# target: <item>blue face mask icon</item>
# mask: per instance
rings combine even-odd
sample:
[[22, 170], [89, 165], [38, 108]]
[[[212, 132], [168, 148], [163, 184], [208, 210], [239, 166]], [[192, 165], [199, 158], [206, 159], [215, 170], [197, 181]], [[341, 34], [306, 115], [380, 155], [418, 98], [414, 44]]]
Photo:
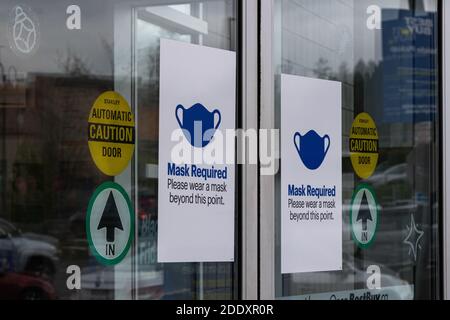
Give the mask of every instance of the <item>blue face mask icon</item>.
[[295, 133], [294, 138], [294, 144], [299, 155], [302, 161], [307, 168], [311, 170], [315, 170], [319, 168], [322, 164], [328, 152], [330, 147], [331, 141], [328, 135], [321, 137], [313, 129], [303, 136], [299, 132]]
[[[210, 113], [202, 104], [198, 103], [187, 109], [180, 105], [176, 106], [175, 115], [180, 127], [183, 131], [186, 138], [192, 146], [200, 148], [207, 146], [213, 137], [221, 122], [221, 114], [217, 109]], [[216, 113], [218, 116], [217, 124], [214, 124]], [[182, 110], [182, 122], [180, 119], [179, 114]]]

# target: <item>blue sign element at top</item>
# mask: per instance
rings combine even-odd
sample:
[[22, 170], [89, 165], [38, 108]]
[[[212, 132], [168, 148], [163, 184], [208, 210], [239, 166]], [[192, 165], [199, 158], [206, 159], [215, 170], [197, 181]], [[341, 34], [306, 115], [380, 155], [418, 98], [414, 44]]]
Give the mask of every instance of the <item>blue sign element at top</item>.
[[386, 9], [382, 11], [383, 19], [382, 27], [383, 32], [383, 118], [385, 123], [402, 123], [407, 122], [412, 123], [432, 121], [437, 111], [437, 96], [438, 74], [436, 67], [437, 59], [437, 17], [436, 13], [415, 12], [410, 10], [402, 10]]
[[320, 137], [318, 133], [311, 129], [308, 133], [303, 136], [299, 133], [295, 133], [294, 138], [294, 144], [299, 155], [303, 163], [307, 168], [311, 170], [315, 170], [319, 168], [322, 164], [329, 150], [331, 143], [330, 137], [326, 134], [324, 137]]
[[[202, 104], [198, 103], [187, 109], [180, 105], [176, 107], [175, 115], [180, 127], [183, 131], [186, 138], [193, 147], [202, 148], [208, 145], [212, 139], [221, 122], [221, 114], [219, 110], [215, 110], [210, 113]], [[218, 116], [217, 124], [214, 124], [216, 113]], [[179, 113], [182, 109], [182, 121], [180, 120]]]

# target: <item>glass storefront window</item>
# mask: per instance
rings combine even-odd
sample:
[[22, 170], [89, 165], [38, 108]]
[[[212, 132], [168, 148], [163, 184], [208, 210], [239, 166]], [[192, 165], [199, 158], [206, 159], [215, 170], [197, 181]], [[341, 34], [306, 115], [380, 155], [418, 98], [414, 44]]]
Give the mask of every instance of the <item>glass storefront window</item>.
[[[158, 210], [157, 185], [159, 82], [159, 42], [162, 37], [201, 45], [235, 51], [237, 40], [236, 24], [238, 4], [233, 0], [183, 2], [179, 1], [137, 1], [80, 0], [75, 7], [71, 1], [8, 1], [0, 3], [0, 112], [0, 299], [236, 299], [238, 295], [238, 263], [212, 263], [158, 264], [156, 258], [156, 243]], [[135, 209], [136, 223], [134, 242], [127, 257], [117, 266], [103, 266], [90, 252], [85, 228], [88, 203], [94, 191], [101, 183], [114, 180], [124, 186]], [[89, 113], [97, 97], [105, 91], [118, 91], [127, 101], [135, 115], [137, 125], [135, 154], [128, 168], [120, 175], [112, 178], [102, 174], [91, 159], [86, 135]], [[68, 266], [78, 266], [81, 270], [81, 290], [68, 290], [66, 283]]]
[[[391, 288], [392, 296], [397, 299], [440, 299], [440, 250], [439, 165], [439, 71], [439, 26], [438, 1], [364, 1], [309, 1], [277, 0], [276, 4], [275, 33], [276, 71], [278, 75], [285, 74], [338, 81], [342, 83], [342, 116], [343, 258], [343, 271], [287, 274], [282, 275], [280, 269], [280, 231], [276, 237], [276, 297], [306, 299], [316, 296], [326, 299], [336, 292], [354, 292], [367, 289], [367, 280], [374, 265], [381, 271], [381, 288]], [[349, 137], [353, 121], [362, 111], [370, 114], [378, 127], [379, 147], [378, 163], [374, 175], [361, 179], [354, 171], [350, 157]], [[358, 246], [351, 234], [350, 208], [353, 192], [362, 183], [369, 185], [377, 196], [379, 216], [376, 238], [369, 248]], [[276, 83], [276, 114], [280, 113], [280, 84]], [[380, 14], [379, 28], [370, 24], [378, 9]], [[278, 174], [276, 196], [279, 211], [281, 193]], [[276, 230], [280, 230], [280, 212], [276, 212]]]
[[[274, 292], [277, 299], [328, 299], [360, 294], [370, 297], [369, 278], [379, 272], [381, 289], [392, 299], [441, 299], [442, 284], [442, 158], [440, 89], [441, 57], [440, 36], [442, 0], [274, 0], [268, 4], [275, 34], [267, 35], [262, 32], [264, 0], [80, 0], [75, 4], [68, 0], [3, 0], [0, 4], [0, 181], [0, 299], [137, 299], [141, 300], [196, 299], [233, 299], [269, 296]], [[342, 83], [342, 119], [324, 118], [324, 122], [342, 121], [342, 270], [334, 271], [281, 274], [281, 172], [277, 173], [266, 192], [255, 164], [236, 165], [234, 262], [158, 263], [158, 220], [162, 215], [158, 207], [160, 125], [160, 39], [165, 39], [236, 52], [237, 77], [236, 128], [264, 126], [267, 107], [277, 130], [281, 128], [281, 74], [334, 81]], [[134, 153], [127, 167], [117, 175], [109, 176], [97, 167], [90, 152], [87, 131], [91, 109], [99, 95], [111, 90], [121, 94], [134, 115]], [[93, 194], [105, 182], [120, 184], [132, 207], [133, 233], [129, 251], [117, 265], [104, 265], [92, 251], [86, 222]], [[377, 127], [377, 164], [368, 176], [356, 172], [351, 158], [352, 124], [361, 113], [370, 115]], [[368, 244], [357, 243], [352, 227], [351, 207], [355, 192], [365, 185], [376, 197], [378, 214], [376, 237]], [[263, 39], [270, 38], [276, 76], [273, 85], [276, 100], [266, 103], [264, 89], [267, 66]], [[81, 289], [69, 289], [67, 278], [79, 268]], [[266, 250], [275, 256], [265, 262], [262, 252]], [[263, 210], [269, 210], [276, 217], [265, 220]], [[269, 198], [272, 210], [259, 205]], [[263, 269], [276, 278], [264, 279]], [[263, 232], [275, 232], [268, 242]], [[275, 249], [265, 248], [264, 243], [275, 244]], [[315, 136], [310, 140], [320, 145], [321, 141]], [[286, 173], [293, 168], [280, 167]]]

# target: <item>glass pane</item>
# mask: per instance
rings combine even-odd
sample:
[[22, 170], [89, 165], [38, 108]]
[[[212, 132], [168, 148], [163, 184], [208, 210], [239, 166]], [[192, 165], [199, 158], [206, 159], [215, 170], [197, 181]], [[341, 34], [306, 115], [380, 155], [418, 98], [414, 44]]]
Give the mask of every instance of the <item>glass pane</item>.
[[[349, 297], [349, 293], [367, 290], [368, 267], [375, 265], [381, 268], [381, 288], [391, 287], [395, 298], [439, 299], [440, 270], [439, 265], [439, 176], [439, 115], [438, 111], [439, 65], [439, 16], [437, 12], [438, 1], [403, 1], [361, 0], [335, 1], [277, 0], [275, 47], [277, 73], [338, 81], [342, 83], [342, 123], [343, 243], [343, 271], [287, 274], [280, 273], [280, 232], [277, 235], [276, 258], [276, 297], [305, 299], [314, 298], [330, 299], [337, 292], [347, 292], [343, 296]], [[373, 175], [365, 180], [356, 175], [350, 159], [349, 137], [353, 120], [362, 112], [370, 113], [376, 124], [379, 136], [379, 153], [378, 164]], [[379, 220], [376, 238], [370, 247], [362, 248], [352, 239], [350, 209], [353, 193], [362, 182], [371, 186], [377, 196], [379, 207]], [[276, 113], [280, 112], [280, 84], [276, 82]], [[280, 209], [280, 187], [278, 174], [276, 198]], [[278, 212], [276, 224], [280, 231], [280, 214]]]
[[[140, 7], [136, 9], [136, 46], [137, 80], [136, 93], [139, 116], [138, 180], [139, 214], [138, 273], [139, 299], [155, 298], [170, 299], [230, 299], [237, 298], [237, 263], [174, 263], [158, 264], [157, 260], [158, 182], [158, 173], [159, 65], [160, 39], [163, 38], [234, 51], [236, 40], [235, 28], [236, 18], [236, 1], [206, 1], [179, 5]], [[167, 16], [174, 11], [193, 18], [191, 24], [186, 23], [187, 19], [176, 21], [161, 18], [156, 14], [164, 12]], [[151, 296], [147, 286], [149, 278], [156, 272], [161, 280], [160, 289]], [[207, 34], [194, 27], [196, 19], [207, 23]]]
[[[111, 179], [101, 173], [94, 164], [89, 153], [86, 132], [88, 116], [94, 101], [102, 92], [114, 90], [113, 58], [114, 28], [114, 9], [112, 1], [78, 1], [81, 8], [81, 29], [69, 29], [66, 23], [66, 10], [72, 2], [68, 1], [2, 1], [0, 5], [1, 47], [0, 67], [2, 80], [0, 87], [1, 141], [0, 156], [2, 160], [1, 174], [0, 227], [8, 234], [0, 238], [0, 256], [4, 262], [0, 282], [0, 299], [42, 299], [87, 297], [95, 294], [95, 298], [110, 298], [114, 296], [113, 290], [107, 289], [104, 280], [109, 276], [90, 254], [85, 231], [85, 216], [90, 196], [100, 183]], [[80, 266], [82, 275], [82, 290], [69, 290], [66, 285], [66, 268], [71, 265]], [[97, 291], [92, 284], [96, 278], [99, 284]]]
[[[154, 173], [158, 157], [159, 38], [163, 37], [235, 51], [236, 35], [236, 2], [231, 0], [198, 2], [158, 1], [137, 1], [79, 0], [75, 7], [71, 1], [25, 0], [21, 2], [6, 0], [0, 3], [0, 113], [0, 299], [177, 299], [237, 298], [237, 263], [195, 264], [176, 264], [160, 265], [156, 263], [157, 201], [157, 178]], [[89, 150], [86, 128], [90, 111], [96, 99], [105, 91], [117, 91], [125, 98], [135, 114], [138, 126], [135, 153], [130, 165], [120, 176], [110, 177], [102, 173], [93, 161]], [[116, 266], [105, 266], [96, 259], [89, 249], [86, 231], [86, 215], [89, 201], [97, 187], [105, 181], [118, 181], [129, 194], [136, 216], [136, 237], [127, 257]], [[165, 21], [155, 15], [147, 15], [146, 10], [162, 3], [167, 4], [164, 8], [176, 11], [180, 15], [188, 15], [207, 23], [209, 33], [203, 36], [179, 20]], [[81, 290], [67, 288], [68, 266], [80, 267]]]

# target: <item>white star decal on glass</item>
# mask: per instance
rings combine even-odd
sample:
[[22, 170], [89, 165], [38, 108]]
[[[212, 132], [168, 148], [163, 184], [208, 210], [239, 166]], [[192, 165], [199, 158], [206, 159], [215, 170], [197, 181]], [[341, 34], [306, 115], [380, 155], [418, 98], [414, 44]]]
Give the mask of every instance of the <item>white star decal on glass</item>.
[[409, 254], [413, 256], [415, 262], [417, 260], [417, 256], [418, 250], [422, 248], [419, 243], [424, 234], [424, 232], [418, 229], [416, 222], [415, 224], [414, 216], [412, 213], [411, 216], [410, 226], [406, 226], [408, 233], [407, 237], [403, 240], [403, 243], [409, 246]]

